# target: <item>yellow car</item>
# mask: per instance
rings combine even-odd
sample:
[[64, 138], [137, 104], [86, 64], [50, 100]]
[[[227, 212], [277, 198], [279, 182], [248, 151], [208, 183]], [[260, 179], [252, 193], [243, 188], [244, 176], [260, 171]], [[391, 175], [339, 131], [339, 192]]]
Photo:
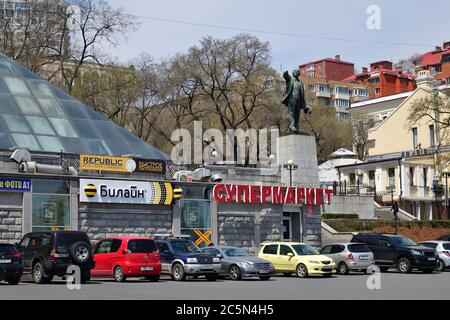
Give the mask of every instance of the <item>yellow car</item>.
[[325, 277], [329, 277], [336, 272], [336, 266], [334, 260], [326, 256], [322, 255], [311, 246], [303, 243], [285, 242], [271, 242], [262, 244], [258, 257], [270, 261], [274, 265], [276, 272], [282, 273], [287, 276], [294, 272], [300, 277], [304, 278], [310, 275], [322, 275]]

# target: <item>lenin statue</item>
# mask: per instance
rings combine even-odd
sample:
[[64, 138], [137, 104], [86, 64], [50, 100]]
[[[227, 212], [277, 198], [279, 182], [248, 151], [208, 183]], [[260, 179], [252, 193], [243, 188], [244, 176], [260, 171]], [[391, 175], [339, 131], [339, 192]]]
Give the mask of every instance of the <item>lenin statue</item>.
[[290, 76], [287, 70], [283, 75], [286, 82], [286, 91], [283, 97], [282, 104], [288, 107], [289, 119], [289, 130], [291, 134], [299, 134], [299, 128], [298, 126], [301, 109], [303, 109], [306, 114], [311, 114], [311, 108], [306, 105], [305, 92], [303, 84], [299, 78], [300, 74], [299, 70], [294, 70]]

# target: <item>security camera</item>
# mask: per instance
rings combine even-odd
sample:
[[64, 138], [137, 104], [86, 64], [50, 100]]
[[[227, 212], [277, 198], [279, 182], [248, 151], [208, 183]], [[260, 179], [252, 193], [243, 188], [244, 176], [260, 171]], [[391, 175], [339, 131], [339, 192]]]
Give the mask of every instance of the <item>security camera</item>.
[[211, 181], [217, 183], [223, 182], [222, 181], [223, 179], [222, 178], [219, 174], [213, 174], [211, 177]]

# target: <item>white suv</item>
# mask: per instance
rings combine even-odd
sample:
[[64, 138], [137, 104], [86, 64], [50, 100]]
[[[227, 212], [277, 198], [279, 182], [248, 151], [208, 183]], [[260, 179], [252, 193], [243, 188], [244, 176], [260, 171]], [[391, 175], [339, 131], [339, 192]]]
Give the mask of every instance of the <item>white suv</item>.
[[450, 267], [450, 242], [446, 241], [423, 241], [425, 242], [420, 242], [419, 245], [422, 245], [431, 248], [435, 249], [439, 256], [439, 260], [437, 268], [438, 271], [445, 271], [445, 269]]

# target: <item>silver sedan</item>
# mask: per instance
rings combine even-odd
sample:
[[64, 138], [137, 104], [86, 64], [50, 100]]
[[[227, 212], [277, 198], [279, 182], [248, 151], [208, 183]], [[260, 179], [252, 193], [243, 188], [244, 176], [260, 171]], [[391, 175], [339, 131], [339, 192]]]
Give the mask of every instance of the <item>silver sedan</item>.
[[262, 280], [269, 280], [276, 271], [271, 262], [251, 255], [247, 252], [237, 247], [225, 246], [215, 246], [213, 247], [207, 247], [203, 249], [203, 251], [221, 259], [221, 275], [229, 277], [232, 280], [239, 280], [245, 277], [258, 277]]

